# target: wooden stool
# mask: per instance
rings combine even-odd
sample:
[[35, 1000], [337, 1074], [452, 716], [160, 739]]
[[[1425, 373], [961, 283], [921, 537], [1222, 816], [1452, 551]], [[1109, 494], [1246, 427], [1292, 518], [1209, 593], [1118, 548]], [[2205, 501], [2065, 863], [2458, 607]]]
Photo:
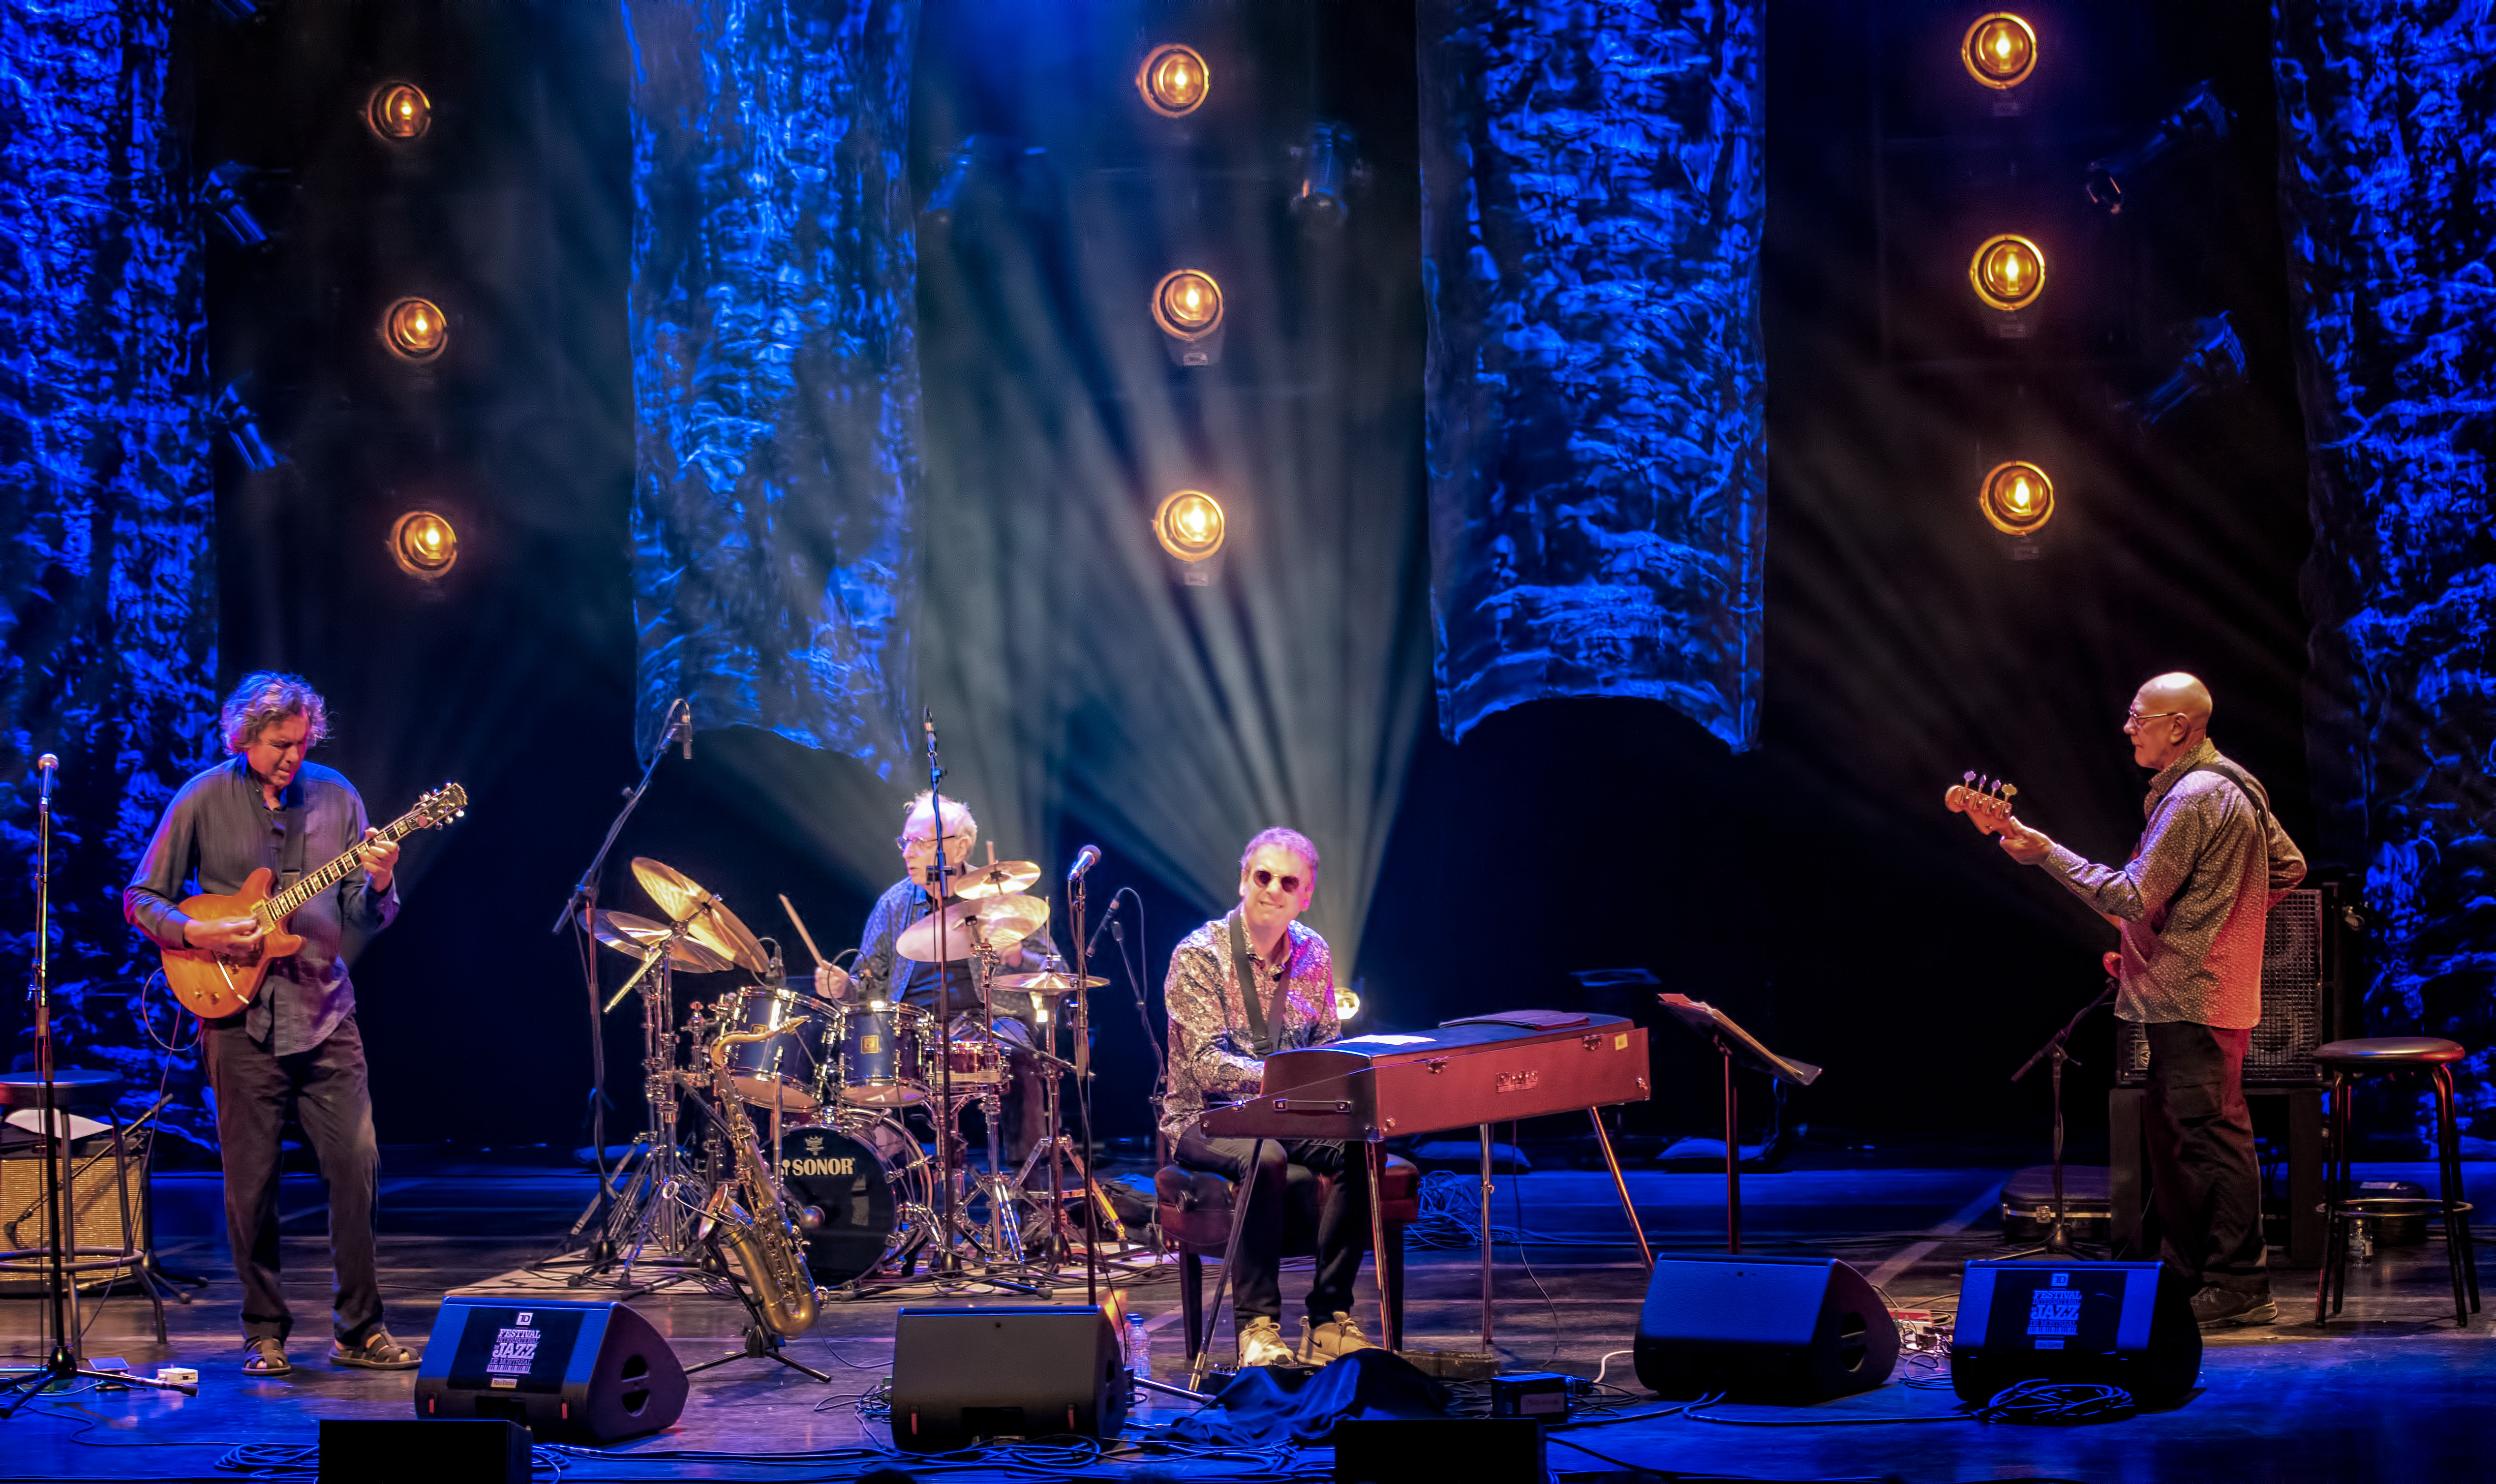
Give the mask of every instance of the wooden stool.
[[[152, 1305], [157, 1342], [168, 1341], [162, 1294], [150, 1270], [150, 1255], [134, 1220], [129, 1182], [129, 1157], [115, 1104], [125, 1083], [116, 1072], [56, 1067], [53, 1078], [55, 1127], [38, 1131], [38, 1147], [47, 1160], [53, 1158], [50, 1141], [57, 1136], [67, 1145], [62, 1207], [70, 1213], [68, 1230], [62, 1234], [64, 1266], [75, 1310], [78, 1274], [126, 1273], [137, 1282]], [[110, 1128], [110, 1152], [121, 1218], [122, 1244], [119, 1248], [77, 1244], [77, 1161], [66, 1120], [72, 1113], [99, 1118]], [[32, 1071], [0, 1072], [0, 1110], [40, 1109], [43, 1091], [41, 1076]], [[48, 1278], [52, 1270], [48, 1246], [0, 1252], [0, 1270]], [[53, 1215], [47, 1203], [41, 1212], [40, 1227], [48, 1233]]]
[[[2329, 1072], [2329, 1156], [2323, 1211], [2325, 1228], [2325, 1255], [2318, 1286], [2316, 1321], [2319, 1326], [2342, 1308], [2348, 1253], [2349, 1221], [2360, 1216], [2407, 1216], [2436, 1213], [2443, 1217], [2457, 1321], [2466, 1329], [2471, 1315], [2480, 1308], [2461, 1166], [2449, 1065], [2466, 1057], [2465, 1048], [2451, 1040], [2422, 1036], [2348, 1039], [2325, 1043], [2315, 1052], [2317, 1064]], [[2436, 1098], [2440, 1189], [2437, 1198], [2352, 1196], [2353, 1088], [2355, 1079], [2420, 1069], [2428, 1072]]]
[[[1180, 1255], [1182, 1312], [1188, 1359], [1192, 1364], [1206, 1342], [1203, 1303], [1203, 1258], [1226, 1252], [1233, 1218], [1234, 1183], [1222, 1176], [1172, 1164], [1162, 1167], [1156, 1178], [1157, 1217], [1163, 1236]], [[1392, 1347], [1401, 1338], [1405, 1257], [1404, 1231], [1419, 1216], [1419, 1170], [1410, 1161], [1389, 1156], [1381, 1176], [1380, 1202], [1388, 1251], [1373, 1254], [1387, 1315], [1387, 1333], [1380, 1342]], [[1319, 1217], [1332, 1189], [1332, 1178], [1294, 1163], [1289, 1167], [1285, 1202], [1285, 1257], [1314, 1256]], [[1366, 1179], [1357, 1160], [1343, 1178]], [[1366, 1229], [1361, 1234], [1363, 1248], [1369, 1247]]]

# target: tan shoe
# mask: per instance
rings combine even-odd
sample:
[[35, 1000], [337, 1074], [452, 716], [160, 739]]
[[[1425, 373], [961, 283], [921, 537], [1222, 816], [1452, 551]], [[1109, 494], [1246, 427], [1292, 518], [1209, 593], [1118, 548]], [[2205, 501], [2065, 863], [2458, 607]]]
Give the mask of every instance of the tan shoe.
[[1238, 1363], [1241, 1370], [1262, 1367], [1288, 1366], [1294, 1364], [1293, 1352], [1284, 1342], [1278, 1321], [1272, 1317], [1260, 1316], [1251, 1318], [1239, 1333], [1237, 1343]]
[[1296, 1357], [1303, 1365], [1324, 1366], [1348, 1353], [1379, 1347], [1366, 1338], [1351, 1314], [1338, 1310], [1331, 1320], [1321, 1324], [1303, 1316], [1303, 1336]]

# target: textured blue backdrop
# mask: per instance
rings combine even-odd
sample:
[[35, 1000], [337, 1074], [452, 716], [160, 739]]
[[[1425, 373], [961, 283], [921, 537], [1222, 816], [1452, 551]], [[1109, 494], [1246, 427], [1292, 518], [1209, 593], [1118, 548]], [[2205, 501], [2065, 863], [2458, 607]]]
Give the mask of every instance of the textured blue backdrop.
[[[55, 821], [53, 970], [66, 1061], [124, 1071], [135, 1105], [151, 1099], [165, 1067], [135, 1027], [126, 996], [156, 965], [119, 916], [118, 890], [173, 786], [211, 756], [215, 660], [210, 472], [199, 393], [204, 352], [200, 237], [190, 212], [182, 116], [167, 116], [180, 72], [171, 53], [176, 0], [59, 0], [0, 6], [0, 918], [13, 966], [32, 955], [33, 757], [49, 750], [63, 759]], [[171, 1067], [178, 1101], [171, 1126], [205, 1140], [195, 1063]]]
[[2284, 3], [2278, 7], [2274, 63], [2282, 113], [2282, 181], [2311, 460], [2316, 542], [2306, 584], [2315, 621], [2309, 735], [2325, 855], [2365, 864], [2367, 897], [2379, 915], [2379, 966], [2365, 1002], [2370, 1030], [2449, 1035], [2476, 1048], [2464, 1096], [2483, 1137], [2496, 1131], [2496, 855], [2488, 835], [2496, 811], [2496, 530], [2489, 521], [2488, 470], [2496, 443], [2496, 9], [2485, 3]]
[[903, 165], [918, 0], [626, 0], [632, 52], [635, 214], [630, 325], [638, 417], [633, 568], [640, 641], [638, 728], [646, 747], [672, 696], [690, 696], [700, 726], [751, 725], [889, 770], [903, 745], [919, 410], [915, 334], [913, 209]]
[[1544, 696], [1630, 696], [1668, 700], [1738, 751], [1756, 743], [1762, 670], [1764, 492], [1763, 355], [1758, 319], [1759, 256], [1764, 212], [1763, 1], [1421, 0], [1420, 39], [1428, 343], [1427, 440], [1442, 727], [1454, 738], [1492, 712]]

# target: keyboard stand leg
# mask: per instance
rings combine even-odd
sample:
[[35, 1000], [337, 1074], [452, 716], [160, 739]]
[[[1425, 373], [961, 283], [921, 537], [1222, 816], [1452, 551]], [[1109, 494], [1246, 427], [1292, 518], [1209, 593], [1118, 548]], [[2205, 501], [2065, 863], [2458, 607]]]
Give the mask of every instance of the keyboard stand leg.
[[1401, 1324], [1388, 1294], [1385, 1268], [1387, 1257], [1382, 1188], [1385, 1154], [1383, 1143], [1372, 1140], [1363, 1142], [1372, 1241], [1372, 1256], [1380, 1292], [1382, 1331], [1389, 1351], [1402, 1349]]
[[[1588, 1112], [1606, 1163], [1626, 1218], [1639, 1247], [1643, 1265], [1652, 1273], [1655, 1260], [1602, 1119], [1600, 1108], [1589, 1108]], [[1487, 1148], [1487, 1131], [1485, 1128], [1485, 1148]], [[1487, 1162], [1484, 1179], [1487, 1185]], [[1488, 1217], [1485, 1213], [1485, 1230]]]
[[1494, 1353], [1492, 1209], [1494, 1187], [1492, 1125], [1479, 1125], [1481, 1173], [1478, 1201], [1481, 1255], [1482, 1310], [1481, 1315], [1482, 1348], [1486, 1353]]

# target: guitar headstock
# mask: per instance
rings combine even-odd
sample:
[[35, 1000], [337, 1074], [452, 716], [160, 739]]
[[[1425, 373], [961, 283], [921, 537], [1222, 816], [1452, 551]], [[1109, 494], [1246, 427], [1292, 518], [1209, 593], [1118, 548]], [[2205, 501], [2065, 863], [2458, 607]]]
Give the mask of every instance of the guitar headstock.
[[452, 781], [423, 794], [409, 812], [420, 823], [420, 827], [431, 827], [441, 825], [463, 816], [468, 802], [464, 788]]
[[2016, 787], [2007, 782], [1983, 777], [1973, 771], [1963, 774], [1963, 782], [1948, 789], [1945, 796], [1946, 807], [1968, 817], [1972, 825], [1982, 834], [2001, 834], [2013, 818], [2013, 800], [2018, 791]]

